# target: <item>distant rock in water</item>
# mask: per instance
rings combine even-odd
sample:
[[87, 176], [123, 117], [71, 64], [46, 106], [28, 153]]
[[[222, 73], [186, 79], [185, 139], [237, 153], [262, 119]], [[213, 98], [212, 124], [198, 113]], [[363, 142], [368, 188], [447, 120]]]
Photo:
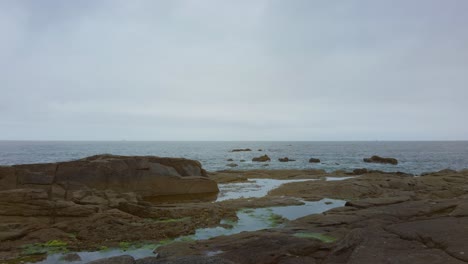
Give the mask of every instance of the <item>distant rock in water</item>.
[[254, 162], [264, 162], [271, 161], [270, 157], [268, 155], [264, 155], [259, 157], [255, 157], [251, 160]]
[[233, 161], [233, 159], [231, 158], [229, 159], [226, 160], [228, 161]]
[[309, 163], [320, 163], [321, 162], [320, 159], [314, 158], [310, 158], [309, 161]]
[[386, 158], [374, 155], [370, 158], [364, 158], [363, 161], [369, 163], [375, 163], [388, 164], [397, 165], [398, 164], [398, 160], [394, 158]]
[[239, 165], [235, 163], [230, 163], [225, 166], [230, 167], [236, 167]]
[[262, 149], [258, 149], [258, 151], [264, 151]]
[[294, 159], [290, 159], [287, 157], [283, 157], [285, 158], [279, 158], [278, 160], [281, 162], [287, 162], [296, 161]]
[[8, 167], [0, 167], [0, 190], [27, 188], [37, 188], [49, 191], [54, 189], [61, 190], [65, 193], [71, 193], [75, 190], [86, 190], [90, 188], [98, 190], [112, 190], [119, 193], [133, 192], [143, 197], [154, 196], [219, 192], [216, 182], [209, 179], [206, 172], [198, 161], [181, 158], [169, 158], [150, 156], [121, 156], [104, 154], [73, 161], [53, 163], [16, 165]]
[[242, 152], [253, 151], [251, 149], [247, 148], [243, 149], [234, 149], [229, 152]]
[[245, 160], [243, 159], [241, 159], [240, 162], [245, 162]]

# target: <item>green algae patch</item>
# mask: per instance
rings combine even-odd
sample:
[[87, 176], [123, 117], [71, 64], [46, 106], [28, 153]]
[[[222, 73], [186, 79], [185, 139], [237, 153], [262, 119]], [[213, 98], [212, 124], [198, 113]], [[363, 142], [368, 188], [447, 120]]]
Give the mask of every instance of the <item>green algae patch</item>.
[[100, 246], [98, 250], [98, 251], [103, 252], [110, 251], [111, 249], [109, 247], [105, 246]]
[[337, 239], [334, 237], [327, 235], [319, 233], [297, 233], [292, 236], [300, 238], [316, 239], [321, 241], [325, 243], [332, 243], [336, 241]]
[[128, 251], [126, 250], [130, 249], [131, 245], [131, 242], [123, 241], [121, 242], [119, 242], [119, 248], [124, 251]]
[[283, 223], [286, 219], [281, 216], [282, 215], [275, 214], [271, 214], [268, 218], [267, 220], [269, 221], [271, 227], [275, 227]]
[[57, 240], [53, 240], [46, 242], [44, 245], [47, 247], [65, 247], [69, 244], [68, 243], [63, 241]]
[[35, 255], [48, 254], [63, 253], [68, 252], [67, 246], [67, 242], [62, 241], [58, 240], [52, 240], [45, 243], [41, 243], [29, 244], [23, 246], [22, 249], [23, 249], [22, 254], [25, 255]]

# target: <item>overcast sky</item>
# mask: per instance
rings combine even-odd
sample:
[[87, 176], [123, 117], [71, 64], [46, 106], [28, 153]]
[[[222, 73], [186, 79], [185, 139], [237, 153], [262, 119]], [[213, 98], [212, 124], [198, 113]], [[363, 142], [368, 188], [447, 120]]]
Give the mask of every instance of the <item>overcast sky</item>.
[[113, 0], [49, 1], [0, 0], [0, 139], [15, 140], [341, 140], [468, 140], [468, 0], [395, 0], [389, 1], [367, 0], [357, 1], [267, 0], [119, 1]]

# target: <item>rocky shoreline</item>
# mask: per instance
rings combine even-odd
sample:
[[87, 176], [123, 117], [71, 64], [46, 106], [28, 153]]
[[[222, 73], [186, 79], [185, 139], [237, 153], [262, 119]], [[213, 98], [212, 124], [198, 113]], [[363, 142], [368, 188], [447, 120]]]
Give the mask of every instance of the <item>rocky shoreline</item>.
[[[98, 250], [142, 243], [158, 244], [157, 256], [138, 259], [123, 257], [119, 260], [101, 260], [102, 263], [168, 263], [468, 263], [468, 170], [460, 171], [446, 170], [415, 177], [406, 174], [361, 170], [352, 173], [341, 171], [330, 173], [320, 170], [269, 170], [205, 172], [199, 162], [183, 159], [100, 155], [77, 161], [51, 164], [0, 167], [0, 263], [21, 263], [42, 260], [49, 253], [64, 251], [77, 252], [85, 250]], [[298, 204], [302, 201], [316, 201], [324, 198], [347, 200], [346, 206], [284, 222], [278, 227], [203, 240], [160, 243], [169, 239], [194, 233], [199, 228], [221, 226], [222, 219], [237, 220], [236, 212], [243, 208], [257, 208]], [[220, 201], [215, 201], [219, 184], [247, 182], [252, 179], [307, 179], [307, 181], [288, 183], [270, 191], [266, 197]], [[331, 177], [353, 177], [338, 181], [326, 180]]]

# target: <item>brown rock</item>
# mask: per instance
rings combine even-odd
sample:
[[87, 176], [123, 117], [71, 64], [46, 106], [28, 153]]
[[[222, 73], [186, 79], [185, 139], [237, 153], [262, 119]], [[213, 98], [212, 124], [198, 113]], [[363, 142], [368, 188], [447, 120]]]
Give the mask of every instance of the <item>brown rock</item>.
[[368, 170], [366, 168], [363, 168], [359, 169], [354, 169], [353, 172], [354, 175], [360, 175], [368, 173]]
[[320, 159], [314, 158], [310, 158], [309, 161], [309, 163], [320, 163], [321, 162]]
[[281, 162], [285, 162], [296, 161], [294, 159], [290, 159], [287, 157], [283, 157], [285, 158], [279, 158], [279, 161]]
[[15, 168], [6, 166], [0, 166], [0, 190], [5, 190], [17, 188], [17, 177], [15, 172]]
[[370, 158], [364, 158], [363, 161], [369, 163], [375, 163], [388, 164], [397, 165], [398, 163], [397, 159], [393, 158], [386, 158], [374, 155]]
[[17, 165], [10, 167], [0, 167], [0, 190], [19, 188], [40, 188], [52, 193], [54, 198], [70, 197], [70, 191], [95, 189], [100, 190], [112, 189], [117, 192], [135, 192], [143, 196], [206, 193], [214, 193], [218, 192], [217, 184], [208, 178], [206, 172], [198, 161], [179, 158], [163, 158], [151, 156], [132, 156], [98, 155], [74, 161], [44, 164]]
[[243, 149], [234, 149], [229, 152], [244, 152], [253, 151], [251, 149], [247, 148]]
[[251, 160], [254, 162], [264, 162], [271, 161], [270, 157], [268, 155], [264, 155], [259, 157], [255, 157]]

